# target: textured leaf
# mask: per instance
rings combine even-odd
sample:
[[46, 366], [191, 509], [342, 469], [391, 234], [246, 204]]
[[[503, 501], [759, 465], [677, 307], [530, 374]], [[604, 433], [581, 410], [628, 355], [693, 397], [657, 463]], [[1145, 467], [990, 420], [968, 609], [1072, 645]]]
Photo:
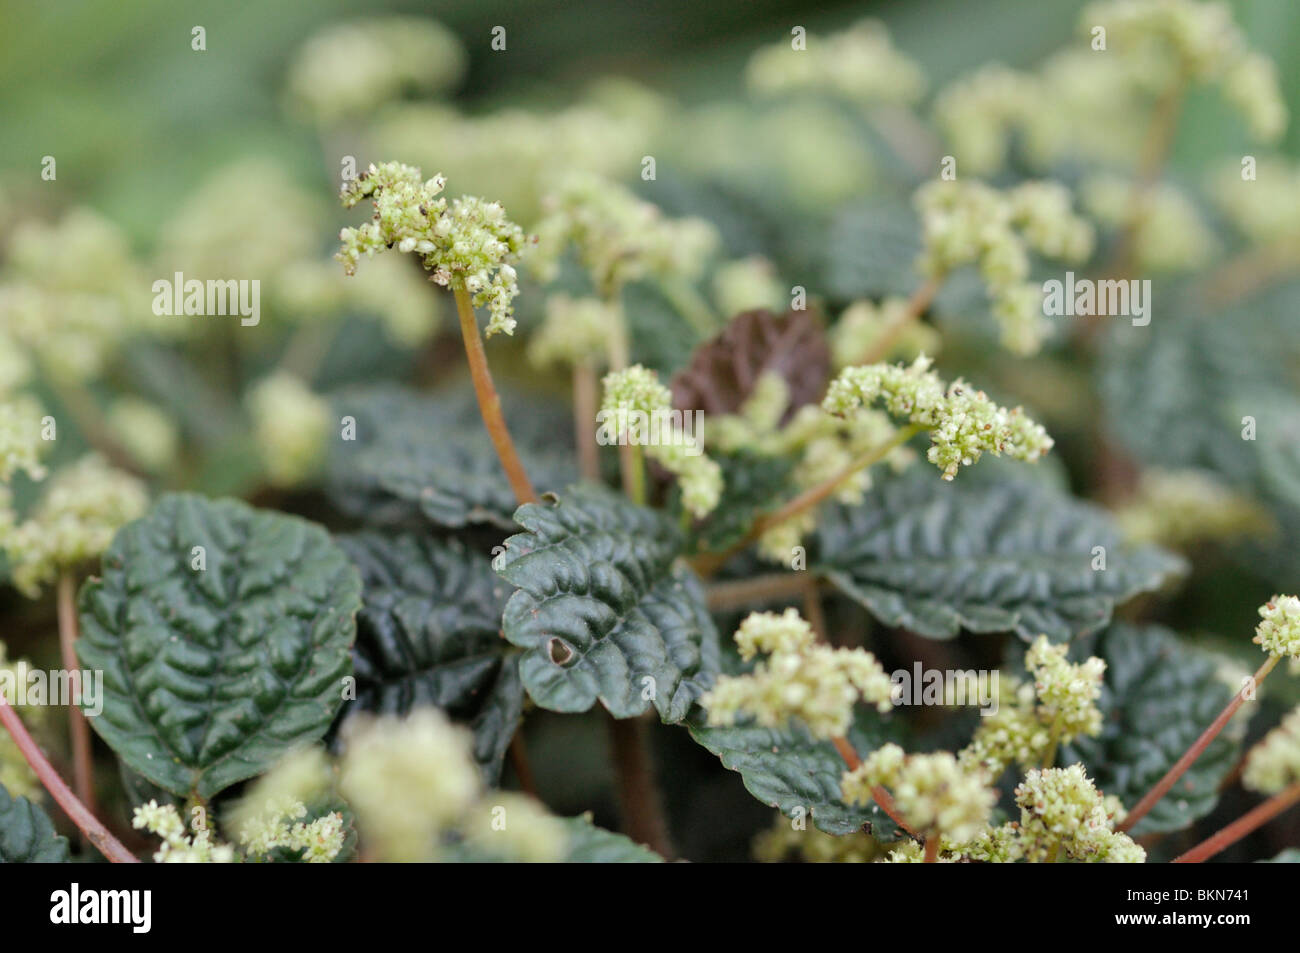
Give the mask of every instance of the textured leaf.
[[921, 250], [921, 226], [915, 211], [904, 200], [874, 198], [844, 208], [835, 217], [826, 235], [826, 288], [831, 297], [844, 301], [861, 298], [876, 299], [891, 295], [907, 297], [917, 285], [915, 262]]
[[1287, 848], [1271, 858], [1265, 860], [1257, 861], [1263, 863], [1300, 863], [1300, 848]]
[[[1063, 749], [1059, 764], [1081, 760], [1104, 792], [1118, 797], [1131, 809], [1193, 743], [1229, 701], [1233, 692], [1214, 657], [1183, 642], [1168, 630], [1154, 626], [1137, 627], [1118, 623], [1099, 635], [1094, 646], [1079, 651], [1105, 658], [1108, 666], [1099, 705], [1104, 715], [1103, 733], [1097, 738], [1082, 738]], [[1239, 758], [1245, 722], [1241, 720], [1220, 734], [1173, 788], [1134, 829], [1136, 834], [1181, 830], [1209, 813], [1218, 801], [1218, 786]]]
[[[847, 767], [831, 742], [814, 739], [803, 726], [795, 723], [780, 731], [750, 724], [727, 727], [708, 727], [703, 711], [698, 710], [686, 724], [695, 740], [720, 758], [726, 768], [740, 773], [745, 787], [755, 798], [792, 818], [799, 809], [807, 813], [818, 829], [837, 836], [865, 829], [881, 840], [893, 840], [904, 834], [877, 805], [857, 806], [845, 804], [840, 797], [840, 780]], [[861, 758], [892, 739], [886, 732], [878, 714], [861, 710], [848, 737]]]
[[[1125, 548], [1116, 528], [1101, 510], [1058, 494], [1041, 484], [1025, 481], [994, 483], [959, 478], [948, 484], [927, 468], [915, 467], [898, 477], [879, 480], [860, 506], [834, 508], [822, 518], [810, 564], [886, 623], [937, 638], [953, 637], [963, 627], [976, 632], [1014, 631], [1028, 639], [1044, 633], [1057, 642], [1098, 629], [1109, 621], [1114, 605], [1140, 592], [1154, 589], [1184, 565], [1178, 558], [1153, 548]], [[1093, 549], [1105, 547], [1106, 569], [1092, 570]]]
[[0, 784], [0, 863], [64, 863], [69, 861], [67, 839], [57, 834], [49, 817], [41, 808], [22, 797], [14, 797]]
[[387, 714], [405, 714], [418, 706], [433, 705], [446, 710], [453, 719], [471, 725], [475, 735], [475, 755], [491, 783], [498, 778], [503, 758], [522, 714], [523, 691], [518, 674], [518, 655], [501, 636], [501, 619], [508, 588], [492, 570], [488, 557], [469, 551], [457, 540], [444, 541], [412, 534], [388, 536], [371, 532], [338, 538], [339, 542], [362, 574], [364, 607], [358, 616], [354, 659], [358, 696], [344, 713], [344, 718], [354, 709]]
[[720, 415], [738, 412], [764, 373], [776, 373], [788, 384], [791, 404], [784, 415], [787, 421], [800, 406], [820, 400], [825, 392], [830, 371], [830, 355], [820, 320], [809, 311], [789, 312], [779, 316], [765, 310], [742, 312], [732, 318], [722, 332], [698, 348], [687, 366], [672, 380], [673, 406], [683, 410], [701, 410], [707, 415]]
[[[90, 724], [133, 770], [175, 794], [211, 797], [232, 784], [266, 770], [291, 748], [320, 739], [342, 703], [342, 680], [352, 672], [349, 649], [355, 634], [354, 616], [360, 605], [360, 580], [344, 554], [323, 529], [302, 519], [252, 508], [240, 502], [185, 494], [165, 496], [145, 517], [120, 529], [104, 558], [102, 579], [91, 579], [80, 592], [82, 635], [77, 647], [82, 666], [104, 671], [104, 709]], [[194, 547], [203, 547], [205, 568], [194, 568]]]
[[[356, 440], [335, 440], [331, 448], [328, 479], [329, 494], [342, 511], [374, 525], [399, 525], [424, 521], [451, 528], [485, 522], [509, 529], [517, 502], [484, 427], [472, 393], [456, 391], [436, 397], [391, 387], [342, 394], [333, 400], [337, 414], [356, 418]], [[539, 490], [554, 489], [574, 479], [570, 415], [531, 402], [505, 397], [502, 405], [520, 456]]]
[[683, 545], [680, 531], [660, 513], [635, 505], [602, 487], [572, 487], [550, 503], [522, 505], [515, 518], [528, 531], [509, 538], [498, 566], [502, 577], [520, 589], [508, 601], [502, 622], [507, 640], [526, 649], [519, 670], [530, 696], [542, 707], [563, 712], [587, 711], [599, 700], [616, 718], [634, 717], [653, 705], [665, 723], [682, 721], [694, 701], [710, 686], [719, 666], [718, 635], [705, 607], [701, 583], [687, 568], [674, 565]]

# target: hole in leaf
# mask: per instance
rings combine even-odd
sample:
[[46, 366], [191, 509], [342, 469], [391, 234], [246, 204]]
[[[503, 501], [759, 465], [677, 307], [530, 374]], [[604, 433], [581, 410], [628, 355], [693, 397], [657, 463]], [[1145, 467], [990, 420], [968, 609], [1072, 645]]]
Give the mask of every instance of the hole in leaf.
[[574, 658], [574, 652], [570, 647], [558, 638], [552, 637], [548, 644], [548, 648], [550, 657], [553, 662], [558, 665], [565, 665]]

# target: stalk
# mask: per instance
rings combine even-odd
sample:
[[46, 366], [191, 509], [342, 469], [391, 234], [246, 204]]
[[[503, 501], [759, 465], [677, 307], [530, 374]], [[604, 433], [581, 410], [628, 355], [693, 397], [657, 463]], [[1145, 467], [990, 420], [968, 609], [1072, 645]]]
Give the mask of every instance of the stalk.
[[904, 311], [884, 329], [880, 337], [873, 343], [871, 348], [863, 357], [859, 363], [869, 365], [885, 360], [904, 330], [928, 308], [942, 283], [942, 277], [934, 277], [929, 279], [912, 294]]
[[626, 833], [635, 841], [645, 844], [665, 858], [672, 859], [675, 853], [668, 831], [652, 762], [647, 749], [645, 723], [642, 718], [619, 719], [609, 716], [608, 721], [618, 797]]
[[469, 295], [465, 288], [456, 285], [454, 293], [466, 354], [481, 415], [516, 498], [520, 504], [537, 501], [538, 497], [519, 458], [501, 410], [500, 398], [493, 383], [482, 340]]
[[[79, 635], [75, 604], [75, 582], [70, 572], [64, 571], [59, 575], [57, 583], [57, 614], [62, 664], [68, 673], [73, 699], [80, 699], [80, 670], [74, 645]], [[93, 772], [93, 754], [89, 723], [75, 701], [69, 699], [69, 723], [74, 770], [74, 783], [77, 796], [90, 812], [96, 811]]]
[[138, 859], [127, 850], [77, 797], [53, 768], [5, 697], [0, 692], [0, 722], [9, 732], [27, 761], [46, 789], [92, 845], [96, 847], [111, 863], [138, 863]]
[[1195, 847], [1175, 859], [1172, 863], [1200, 863], [1219, 853], [1300, 801], [1300, 782], [1297, 782], [1250, 811]]
[[[1227, 724], [1246, 700], [1244, 686], [1233, 698], [1215, 720], [1146, 795], [1139, 802], [1117, 828], [1122, 833], [1132, 829], [1186, 772]], [[1271, 655], [1257, 671], [1249, 685], [1257, 687], [1278, 663], [1280, 657]]]
[[597, 415], [598, 389], [596, 373], [591, 364], [585, 362], [575, 366], [573, 370], [573, 392], [575, 437], [580, 465], [580, 472], [585, 480], [596, 482], [600, 479], [598, 448], [593, 427]]

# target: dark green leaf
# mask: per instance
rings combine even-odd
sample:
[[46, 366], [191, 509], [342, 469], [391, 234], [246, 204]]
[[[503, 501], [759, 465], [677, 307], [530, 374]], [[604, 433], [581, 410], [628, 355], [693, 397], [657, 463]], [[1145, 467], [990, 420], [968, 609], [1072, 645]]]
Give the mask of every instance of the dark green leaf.
[[[1182, 642], [1171, 631], [1155, 626], [1137, 627], [1118, 623], [1106, 630], [1086, 652], [1106, 659], [1107, 669], [1099, 705], [1105, 718], [1102, 733], [1098, 738], [1079, 738], [1061, 751], [1060, 764], [1082, 761], [1102, 791], [1118, 797], [1131, 809], [1193, 743], [1229, 701], [1233, 692], [1213, 656]], [[1166, 796], [1162, 798], [1135, 828], [1136, 834], [1181, 830], [1210, 812], [1218, 800], [1218, 786], [1240, 756], [1243, 721], [1221, 733]]]
[[[880, 478], [860, 506], [838, 507], [822, 517], [810, 564], [889, 625], [903, 627], [934, 638], [953, 637], [962, 627], [979, 632], [1015, 631], [1027, 640], [1043, 633], [1058, 642], [1096, 629], [1109, 622], [1114, 605], [1140, 592], [1156, 589], [1168, 575], [1181, 571], [1182, 561], [1157, 549], [1128, 549], [1105, 512], [1028, 481], [993, 483], [961, 479], [946, 483], [927, 467], [914, 467], [897, 478]], [[1105, 549], [1105, 569], [1092, 569], [1098, 546]]]
[[83, 667], [104, 672], [104, 710], [89, 720], [101, 736], [133, 770], [173, 793], [209, 798], [234, 783], [264, 771], [291, 748], [320, 739], [341, 705], [360, 600], [360, 581], [355, 570], [322, 528], [297, 518], [251, 508], [243, 503], [184, 494], [166, 496], [144, 517], [119, 530], [103, 560], [103, 578], [90, 580], [79, 593], [82, 634], [77, 650]]
[[[425, 520], [439, 526], [456, 527], [485, 522], [509, 529], [517, 503], [480, 417], [473, 395], [459, 390], [436, 397], [391, 387], [340, 394], [333, 402], [338, 416], [355, 418], [355, 439], [336, 439], [331, 446], [328, 474], [330, 497], [346, 513], [374, 525], [397, 525]], [[570, 415], [533, 402], [505, 397], [504, 411], [523, 464], [539, 490], [554, 489], [574, 478]]]
[[405, 714], [418, 706], [433, 705], [446, 710], [453, 719], [470, 724], [475, 734], [475, 755], [491, 783], [498, 778], [503, 758], [521, 717], [523, 692], [518, 673], [518, 657], [501, 635], [501, 616], [508, 588], [493, 571], [488, 557], [469, 550], [458, 540], [444, 541], [412, 534], [386, 536], [371, 532], [338, 538], [362, 575], [364, 606], [359, 615], [354, 659], [358, 695], [343, 716], [354, 709], [387, 714]]
[[[720, 758], [726, 768], [740, 773], [745, 787], [755, 798], [793, 818], [802, 810], [822, 832], [841, 835], [865, 829], [881, 840], [893, 840], [903, 835], [891, 819], [874, 803], [867, 806], [848, 805], [841, 800], [840, 781], [847, 767], [831, 742], [814, 739], [801, 724], [792, 723], [783, 731], [743, 724], [731, 727], [708, 727], [703, 711], [698, 710], [686, 724], [695, 740]], [[891, 739], [877, 714], [860, 710], [848, 737], [861, 758]]]
[[525, 687], [538, 705], [556, 711], [585, 712], [599, 700], [616, 718], [636, 717], [653, 705], [666, 723], [682, 721], [693, 703], [711, 684], [720, 664], [717, 633], [705, 607], [702, 586], [692, 572], [674, 563], [682, 549], [681, 532], [660, 513], [635, 505], [602, 487], [572, 487], [550, 503], [520, 506], [515, 518], [528, 531], [511, 537], [498, 565], [501, 576], [520, 589], [508, 600], [503, 620], [506, 639], [527, 650], [519, 666]]
[[826, 235], [826, 289], [831, 297], [843, 301], [864, 298], [876, 299], [891, 295], [907, 297], [918, 283], [914, 264], [921, 250], [921, 228], [916, 212], [903, 200], [874, 198], [844, 208], [835, 217]]
[[68, 863], [68, 839], [56, 834], [52, 822], [42, 809], [25, 798], [11, 796], [4, 786], [0, 784], [0, 863]]

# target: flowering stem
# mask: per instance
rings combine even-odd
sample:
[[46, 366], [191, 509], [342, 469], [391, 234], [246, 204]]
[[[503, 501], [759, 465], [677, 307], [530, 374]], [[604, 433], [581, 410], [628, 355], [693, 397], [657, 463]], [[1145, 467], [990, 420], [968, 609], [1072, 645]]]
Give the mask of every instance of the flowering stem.
[[1297, 782], [1250, 811], [1195, 847], [1175, 859], [1173, 863], [1200, 863], [1219, 853], [1300, 801], [1300, 782]]
[[0, 722], [10, 733], [24, 757], [41, 782], [67, 815], [86, 837], [111, 863], [138, 863], [137, 859], [123, 846], [76, 796], [54, 769], [26, 729], [18, 715], [0, 692]]
[[[920, 836], [902, 819], [888, 790], [879, 784], [872, 788], [873, 800], [898, 827], [914, 837]], [[850, 771], [854, 770], [861, 765], [861, 761], [852, 745], [847, 738], [841, 736], [832, 739], [832, 743]]]
[[493, 383], [480, 333], [468, 292], [464, 287], [456, 286], [454, 292], [467, 358], [481, 415], [516, 498], [520, 504], [537, 501], [538, 497], [519, 458], [501, 410], [500, 398]]
[[599, 458], [593, 425], [597, 415], [598, 389], [596, 373], [591, 364], [584, 361], [573, 368], [573, 398], [575, 433], [581, 473], [584, 479], [595, 482], [599, 480]]
[[1054, 720], [1050, 731], [1049, 742], [1041, 766], [1042, 770], [1046, 770], [1052, 767], [1056, 760], [1056, 756], [1060, 738], [1061, 720], [1061, 716], [1059, 713]]
[[864, 364], [874, 364], [886, 359], [906, 327], [927, 309], [942, 284], [942, 275], [930, 278], [916, 290], [908, 301], [905, 308], [883, 331], [859, 363]]
[[1140, 801], [1117, 828], [1122, 833], [1132, 829], [1186, 772], [1227, 724], [1246, 700], [1247, 690], [1255, 688], [1261, 683], [1278, 663], [1280, 656], [1271, 655], [1257, 671], [1250, 682], [1235, 694], [1233, 698], [1214, 721], [1150, 791]]
[[741, 540], [722, 553], [708, 554], [694, 561], [697, 572], [707, 575], [715, 571], [733, 555], [762, 536], [766, 531], [799, 515], [821, 503], [835, 492], [843, 482], [856, 473], [877, 463], [920, 431], [922, 426], [911, 424], [898, 430], [890, 440], [862, 454], [840, 471], [818, 485], [797, 496], [775, 511], [759, 517]]
[[68, 673], [72, 696], [69, 706], [69, 722], [73, 755], [75, 789], [78, 797], [92, 814], [96, 809], [94, 791], [92, 746], [89, 725], [76, 700], [81, 698], [80, 683], [80, 671], [74, 644], [79, 636], [75, 602], [75, 582], [71, 573], [65, 570], [59, 575], [57, 583], [57, 613], [62, 664]]
[[924, 863], [937, 863], [940, 844], [940, 839], [938, 834], [933, 834], [925, 839], [925, 844]]
[[617, 788], [626, 834], [637, 842], [645, 844], [665, 858], [672, 859], [674, 852], [670, 839], [652, 763], [647, 750], [644, 719], [638, 718], [618, 719], [610, 716], [608, 720]]

